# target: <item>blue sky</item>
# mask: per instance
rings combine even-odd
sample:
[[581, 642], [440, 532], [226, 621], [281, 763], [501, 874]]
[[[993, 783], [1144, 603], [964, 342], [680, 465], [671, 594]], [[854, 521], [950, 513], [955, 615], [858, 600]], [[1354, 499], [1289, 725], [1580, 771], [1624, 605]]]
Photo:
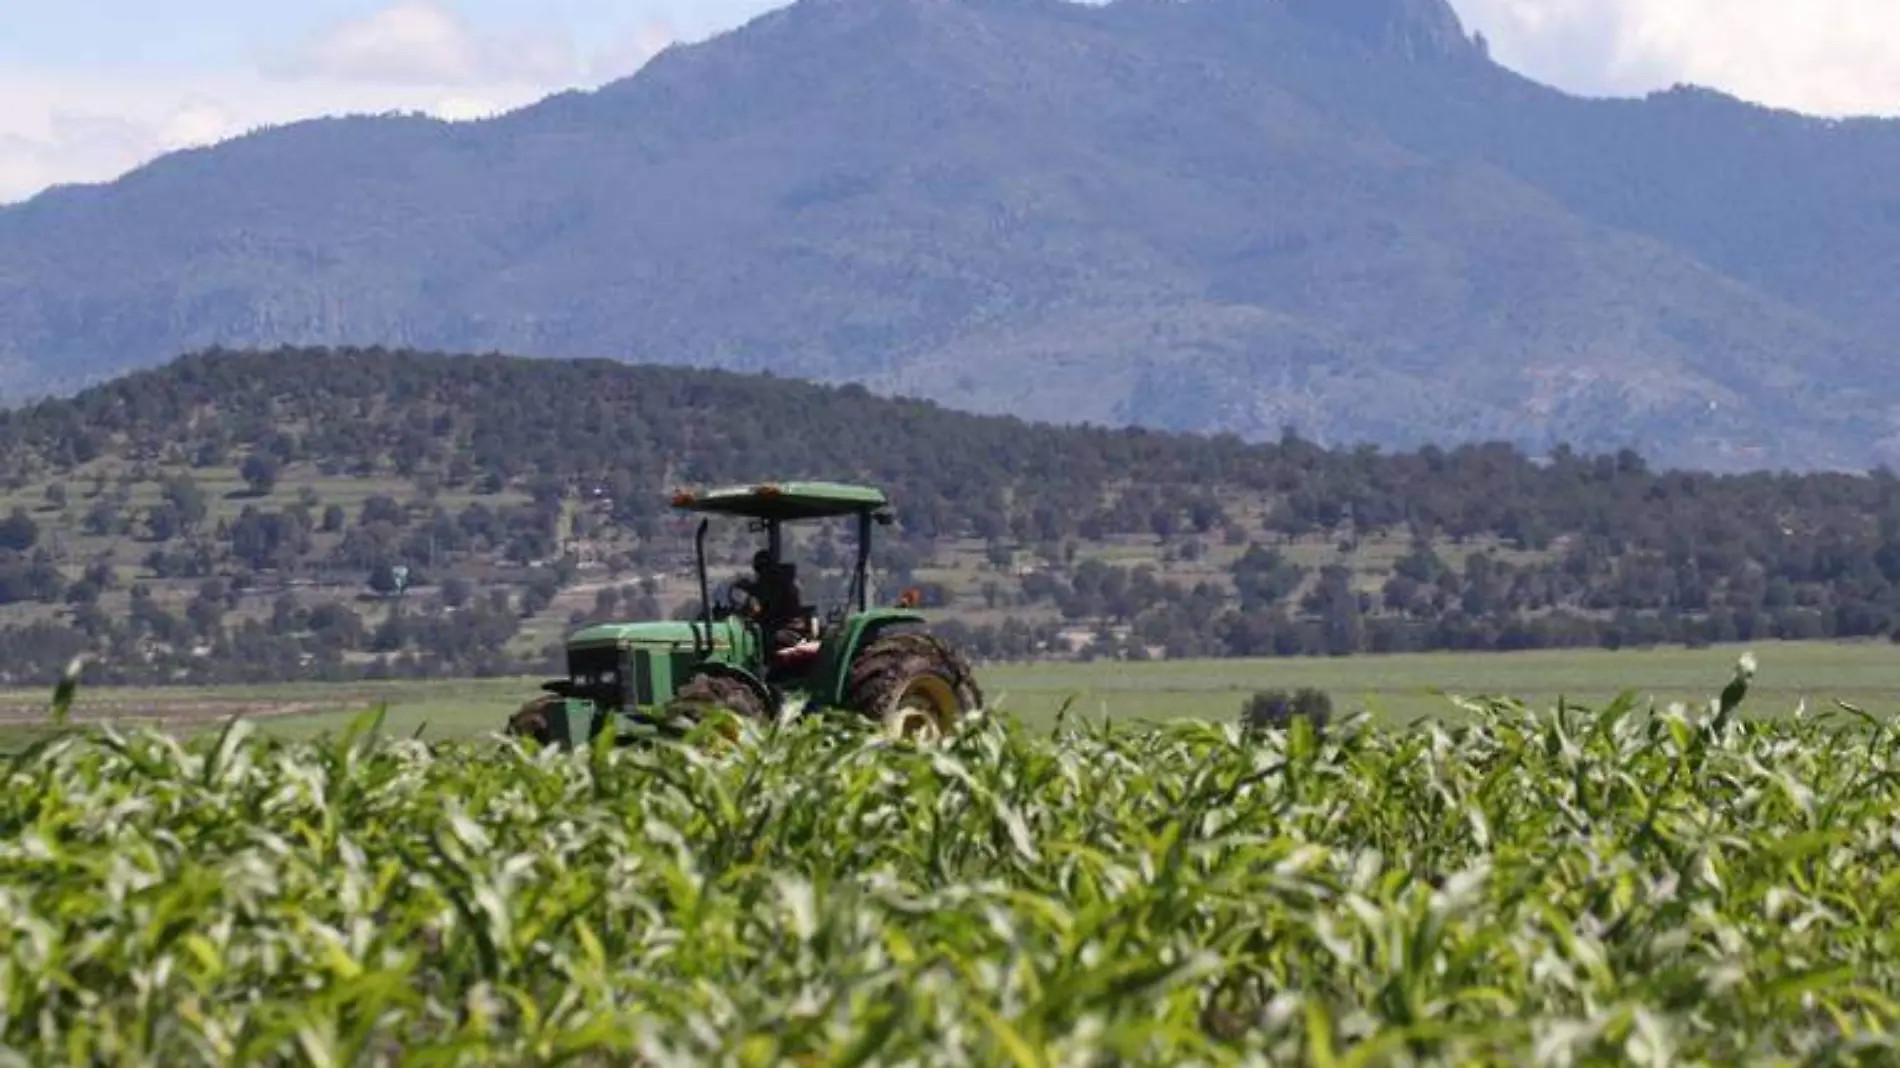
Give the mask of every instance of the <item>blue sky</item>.
[[[0, 0], [0, 203], [22, 198], [56, 182], [107, 180], [161, 152], [229, 137], [260, 124], [339, 112], [414, 109], [455, 118], [515, 107], [564, 88], [593, 86], [632, 73], [669, 41], [704, 39], [786, 0]], [[1499, 61], [1572, 92], [1636, 94], [1683, 80], [1712, 85], [1754, 100], [1820, 114], [1900, 114], [1900, 0], [1451, 0], [1469, 26], [1485, 32]]]
[[[363, 20], [396, 5], [388, 0], [118, 0], [6, 0], [5, 32], [0, 34], [0, 63], [36, 66], [112, 67], [125, 65], [186, 68], [240, 60], [254, 48], [311, 38], [337, 25]], [[458, 0], [440, 5], [478, 31], [523, 26], [555, 26], [579, 38], [609, 39], [650, 23], [666, 23], [690, 32], [724, 28], [773, 5], [770, 0]]]

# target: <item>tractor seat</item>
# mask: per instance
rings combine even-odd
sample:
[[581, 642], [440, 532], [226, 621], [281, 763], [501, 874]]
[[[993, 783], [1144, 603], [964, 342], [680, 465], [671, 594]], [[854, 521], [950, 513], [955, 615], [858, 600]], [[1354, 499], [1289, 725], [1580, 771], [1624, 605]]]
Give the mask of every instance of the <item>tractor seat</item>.
[[815, 639], [809, 639], [795, 645], [780, 649], [772, 655], [774, 667], [791, 668], [806, 666], [816, 659], [822, 647], [822, 643]]

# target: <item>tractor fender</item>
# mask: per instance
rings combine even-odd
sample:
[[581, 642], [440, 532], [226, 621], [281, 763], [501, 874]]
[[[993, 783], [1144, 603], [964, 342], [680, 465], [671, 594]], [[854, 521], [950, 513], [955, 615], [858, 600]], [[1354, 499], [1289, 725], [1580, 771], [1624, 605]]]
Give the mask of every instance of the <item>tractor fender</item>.
[[768, 710], [768, 716], [776, 704], [770, 689], [763, 680], [751, 672], [731, 663], [719, 660], [706, 660], [697, 665], [688, 673], [687, 678], [704, 675], [719, 676], [735, 680], [745, 685], [759, 699], [761, 708]]
[[908, 610], [879, 608], [846, 617], [834, 646], [822, 654], [820, 677], [824, 679], [824, 701], [834, 708], [843, 698], [849, 667], [862, 647], [883, 633], [897, 627], [927, 625], [928, 619], [920, 613]]

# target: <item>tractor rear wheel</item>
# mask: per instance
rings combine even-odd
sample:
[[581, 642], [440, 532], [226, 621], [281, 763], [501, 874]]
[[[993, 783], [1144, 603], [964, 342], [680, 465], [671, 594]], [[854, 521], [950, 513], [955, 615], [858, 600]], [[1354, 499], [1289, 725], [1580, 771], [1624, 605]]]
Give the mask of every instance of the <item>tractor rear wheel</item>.
[[511, 716], [507, 724], [506, 735], [530, 738], [544, 748], [553, 743], [551, 713], [563, 703], [560, 697], [551, 694], [539, 697], [524, 704]]
[[846, 707], [879, 722], [891, 736], [939, 738], [955, 731], [967, 716], [981, 708], [983, 697], [968, 661], [960, 652], [935, 635], [913, 632], [881, 636], [860, 649], [850, 668], [846, 688]]
[[[681, 686], [666, 707], [666, 718], [690, 730], [715, 709], [725, 709], [741, 719], [760, 721], [766, 719], [766, 706], [758, 692], [743, 680], [726, 674], [705, 673], [694, 676]], [[736, 730], [727, 729], [720, 732], [729, 740], [736, 740]]]

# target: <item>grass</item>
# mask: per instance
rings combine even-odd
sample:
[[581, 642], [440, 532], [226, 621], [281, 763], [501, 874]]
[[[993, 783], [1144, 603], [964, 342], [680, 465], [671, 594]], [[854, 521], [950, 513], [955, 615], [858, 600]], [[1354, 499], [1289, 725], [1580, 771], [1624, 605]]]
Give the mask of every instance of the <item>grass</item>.
[[[1370, 710], [1380, 721], [1396, 725], [1454, 713], [1442, 694], [1472, 697], [1511, 695], [1540, 706], [1554, 705], [1560, 697], [1574, 704], [1605, 706], [1626, 688], [1661, 704], [1699, 699], [1712, 671], [1719, 673], [1744, 650], [1737, 646], [1695, 650], [1673, 647], [1647, 650], [1552, 650], [1518, 653], [1441, 653], [1341, 658], [1066, 664], [985, 672], [993, 690], [1007, 694], [1007, 706], [1038, 720], [1072, 694], [1080, 693], [1087, 711], [1147, 720], [1232, 717], [1246, 696], [1258, 690], [1312, 687], [1328, 691], [1342, 708]], [[1836, 700], [1879, 706], [1900, 693], [1900, 650], [1887, 643], [1770, 643], [1749, 646], [1775, 670], [1759, 696], [1761, 705], [1791, 709], [1804, 699], [1811, 707]]]
[[[1574, 704], [1603, 707], [1626, 688], [1660, 704], [1698, 699], [1709, 677], [1733, 663], [1741, 648], [1667, 649], [1621, 651], [1569, 650], [1503, 654], [1431, 654], [1345, 658], [984, 665], [979, 677], [997, 710], [1043, 731], [1066, 704], [1082, 717], [1151, 722], [1178, 719], [1233, 720], [1248, 696], [1257, 690], [1314, 687], [1330, 692], [1340, 713], [1364, 709], [1389, 726], [1459, 714], [1442, 692], [1473, 698], [1507, 693], [1540, 706], [1554, 706], [1560, 697]], [[302, 706], [302, 713], [262, 720], [265, 730], [287, 737], [309, 737], [336, 726], [354, 711], [387, 702], [390, 730], [436, 738], [466, 738], [496, 730], [512, 710], [538, 690], [539, 678], [178, 689], [86, 690], [77, 714], [173, 718], [217, 708], [218, 715], [196, 715], [195, 730], [215, 729], [229, 706]], [[1758, 693], [1761, 707], [1791, 710], [1801, 703], [1818, 708], [1836, 701], [1881, 708], [1900, 693], [1900, 651], [1888, 643], [1760, 643], [1750, 647], [1771, 670]], [[42, 690], [0, 692], [0, 707], [24, 710], [43, 706]]]
[[1156, 1064], [1468, 1065], [1893, 1063], [1900, 1012], [1900, 939], [1887, 919], [1900, 900], [1888, 833], [1900, 794], [1900, 735], [1854, 716], [1735, 718], [1750, 678], [1738, 670], [1716, 709], [1533, 717], [1517, 702], [1493, 702], [1446, 726], [1241, 735], [1231, 724], [1112, 729], [1070, 722], [1052, 735], [991, 718], [937, 748], [903, 746], [822, 721], [745, 734], [739, 745], [537, 754], [512, 745], [424, 744], [375, 734], [367, 720], [318, 741], [287, 742], [246, 724], [181, 745], [162, 733], [89, 730], [15, 756], [0, 787], [0, 885], [0, 1046], [10, 1063], [229, 1064]]

